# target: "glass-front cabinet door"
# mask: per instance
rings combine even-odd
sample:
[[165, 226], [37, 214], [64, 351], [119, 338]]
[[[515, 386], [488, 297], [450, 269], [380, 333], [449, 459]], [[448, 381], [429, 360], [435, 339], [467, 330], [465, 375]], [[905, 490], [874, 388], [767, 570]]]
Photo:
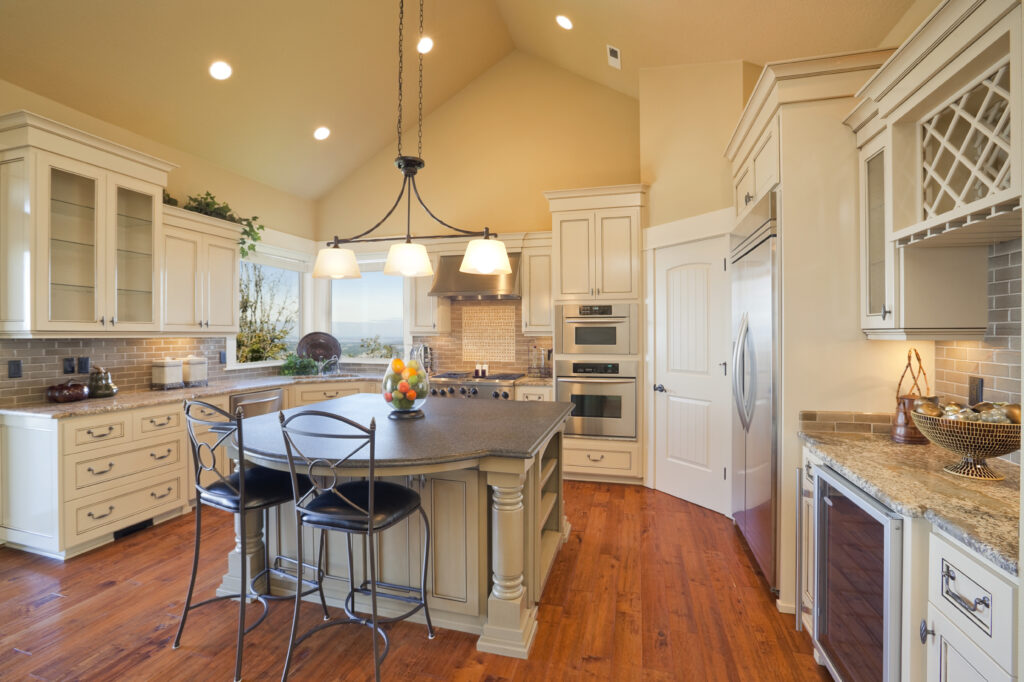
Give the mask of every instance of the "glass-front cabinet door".
[[157, 228], [159, 211], [158, 201], [159, 189], [123, 176], [111, 175], [109, 179], [109, 205], [112, 209], [109, 221], [112, 239], [112, 259], [108, 268], [107, 327], [117, 330], [145, 330], [155, 327], [158, 317], [159, 287], [160, 279], [157, 272], [158, 254]]
[[889, 217], [891, 202], [887, 194], [889, 185], [886, 181], [889, 161], [883, 134], [861, 148], [860, 190], [861, 202], [861, 293], [862, 329], [887, 329], [895, 327], [894, 300], [895, 247], [889, 238], [891, 232]]
[[41, 329], [77, 331], [101, 331], [104, 327], [104, 287], [103, 266], [104, 232], [102, 227], [106, 198], [103, 191], [103, 171], [92, 166], [40, 152], [37, 169], [41, 194], [38, 206], [42, 229], [37, 237], [36, 326]]

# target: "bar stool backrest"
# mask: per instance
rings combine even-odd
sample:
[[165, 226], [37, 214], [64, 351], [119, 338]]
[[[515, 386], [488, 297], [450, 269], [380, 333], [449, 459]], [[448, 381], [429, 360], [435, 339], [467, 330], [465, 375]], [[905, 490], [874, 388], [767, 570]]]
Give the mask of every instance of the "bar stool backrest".
[[[368, 528], [374, 514], [374, 485], [369, 485], [367, 504], [363, 507], [346, 497], [339, 489], [338, 473], [344, 470], [345, 464], [358, 453], [363, 452], [368, 462], [368, 481], [373, 482], [375, 474], [375, 419], [367, 427], [343, 416], [318, 410], [307, 410], [286, 417], [282, 411], [279, 415], [292, 482], [296, 511], [304, 511], [312, 500], [324, 493], [330, 492], [359, 512], [366, 515]], [[313, 486], [304, 492], [298, 485], [298, 474], [306, 474]]]
[[[242, 423], [244, 412], [240, 406], [233, 415], [213, 405], [200, 401], [191, 401], [185, 400], [184, 409], [194, 467], [196, 491], [206, 492], [211, 483], [220, 482], [241, 499], [244, 493], [244, 477], [239, 475], [237, 485], [221, 472], [230, 470], [230, 466], [217, 466], [222, 463], [227, 464], [231, 458], [229, 451], [233, 444], [237, 446], [238, 471], [244, 472], [246, 468], [244, 454]], [[198, 438], [196, 431], [200, 428], [206, 428], [209, 435], [206, 439]], [[217, 478], [203, 475], [207, 472], [213, 472]]]

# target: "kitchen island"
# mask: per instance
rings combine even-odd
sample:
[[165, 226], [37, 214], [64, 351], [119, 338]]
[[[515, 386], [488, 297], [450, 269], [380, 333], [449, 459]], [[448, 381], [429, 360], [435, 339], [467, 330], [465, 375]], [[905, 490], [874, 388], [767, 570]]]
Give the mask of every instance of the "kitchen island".
[[[389, 409], [379, 395], [359, 394], [285, 411], [286, 415], [309, 408], [339, 414], [364, 424], [376, 421], [376, 475], [418, 490], [432, 527], [427, 595], [434, 624], [480, 635], [477, 646], [480, 651], [527, 658], [535, 632], [537, 606], [555, 556], [569, 532], [562, 501], [562, 435], [571, 403], [487, 401], [427, 401], [424, 420], [389, 420]], [[252, 576], [262, 568], [264, 536], [271, 555], [295, 556], [294, 517], [290, 506], [271, 512], [265, 534], [259, 512], [247, 518], [247, 557], [232, 551], [221, 593], [237, 593], [240, 561], [245, 560]], [[423, 530], [415, 517], [383, 533], [379, 541], [379, 581], [418, 587]], [[287, 461], [277, 413], [244, 420], [245, 454], [254, 464], [287, 470]], [[344, 535], [327, 534], [324, 589], [329, 602], [339, 606], [348, 592], [348, 559]], [[366, 475], [366, 461], [348, 461], [352, 479]], [[289, 593], [292, 583], [274, 580], [265, 588], [276, 594]], [[312, 533], [303, 546], [310, 549], [303, 560], [314, 565], [316, 545]], [[356, 549], [356, 582], [362, 580], [362, 552]], [[398, 610], [381, 603], [380, 612], [387, 616]], [[330, 458], [330, 452], [317, 452], [316, 456]]]

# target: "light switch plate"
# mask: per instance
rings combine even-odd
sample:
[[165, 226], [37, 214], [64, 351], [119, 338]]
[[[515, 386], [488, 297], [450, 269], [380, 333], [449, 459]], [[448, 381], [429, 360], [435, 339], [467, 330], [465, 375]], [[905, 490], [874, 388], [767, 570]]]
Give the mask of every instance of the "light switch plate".
[[76, 362], [74, 357], [69, 357], [67, 358], [63, 358], [62, 363], [62, 368], [63, 374], [74, 374], [76, 370]]
[[22, 378], [22, 360], [8, 360], [8, 378]]
[[968, 401], [969, 405], [974, 405], [983, 401], [984, 385], [984, 381], [982, 377], [969, 376], [969, 386]]

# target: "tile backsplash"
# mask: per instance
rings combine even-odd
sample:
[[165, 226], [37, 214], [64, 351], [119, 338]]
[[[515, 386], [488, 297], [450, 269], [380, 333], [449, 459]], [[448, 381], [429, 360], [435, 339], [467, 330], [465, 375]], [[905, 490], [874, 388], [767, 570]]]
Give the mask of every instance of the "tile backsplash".
[[515, 300], [497, 301], [452, 301], [450, 313], [451, 331], [444, 335], [414, 337], [414, 342], [428, 344], [433, 350], [435, 368], [441, 371], [471, 369], [478, 362], [487, 363], [492, 374], [499, 372], [525, 372], [528, 366], [530, 349], [535, 346], [545, 349], [552, 349], [552, 336], [526, 336], [522, 334], [521, 301]]
[[989, 250], [988, 285], [988, 324], [984, 341], [939, 341], [935, 343], [936, 371], [934, 392], [944, 398], [966, 401], [968, 397], [968, 377], [975, 376], [984, 379], [984, 398], [991, 401], [1020, 402], [1021, 394], [1021, 284], [1022, 240], [1017, 239], [991, 246]]
[[207, 357], [209, 381], [278, 375], [278, 369], [273, 367], [233, 370], [227, 373], [226, 365], [220, 364], [219, 353], [225, 350], [226, 342], [224, 337], [187, 338], [153, 338], [21, 339], [0, 339], [0, 367], [5, 367], [8, 360], [22, 360], [23, 377], [15, 379], [0, 377], [0, 403], [9, 407], [44, 402], [46, 386], [72, 379], [85, 382], [87, 374], [63, 374], [62, 359], [69, 357], [89, 357], [91, 367], [101, 366], [110, 371], [115, 384], [125, 393], [150, 389], [152, 361], [163, 358], [197, 355]]

